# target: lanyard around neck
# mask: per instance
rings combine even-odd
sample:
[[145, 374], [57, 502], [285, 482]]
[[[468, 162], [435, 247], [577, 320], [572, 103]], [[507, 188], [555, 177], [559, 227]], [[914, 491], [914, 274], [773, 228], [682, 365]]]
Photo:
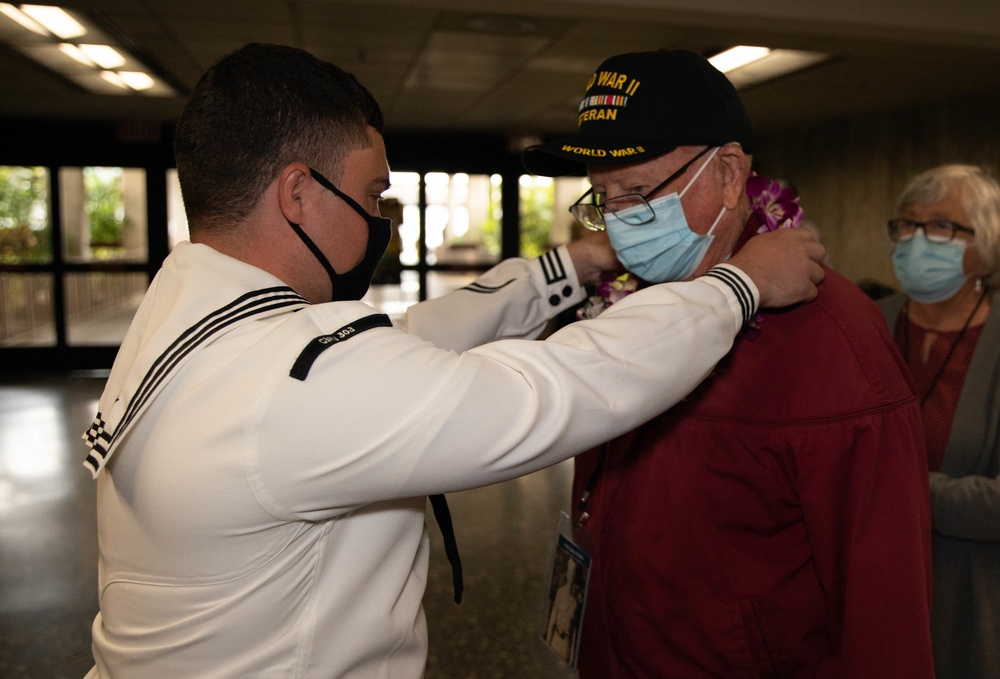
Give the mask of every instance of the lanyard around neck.
[[[965, 321], [961, 329], [953, 341], [943, 361], [920, 400], [921, 407], [923, 407], [932, 392], [941, 378], [957, 347], [960, 343], [970, 325], [972, 320], [988, 294], [988, 290], [984, 289], [973, 309]], [[909, 328], [903, 334], [903, 352], [906, 362], [910, 363], [909, 340]], [[910, 300], [907, 298], [903, 312], [908, 321], [912, 323], [909, 313]]]

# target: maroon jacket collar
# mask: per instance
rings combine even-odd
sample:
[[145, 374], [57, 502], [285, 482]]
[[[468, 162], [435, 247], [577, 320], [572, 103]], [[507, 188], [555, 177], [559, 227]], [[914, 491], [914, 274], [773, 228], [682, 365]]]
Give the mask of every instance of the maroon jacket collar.
[[755, 213], [751, 212], [750, 216], [745, 224], [742, 232], [734, 248], [733, 253], [734, 254], [742, 248], [750, 238], [757, 234], [762, 224]]

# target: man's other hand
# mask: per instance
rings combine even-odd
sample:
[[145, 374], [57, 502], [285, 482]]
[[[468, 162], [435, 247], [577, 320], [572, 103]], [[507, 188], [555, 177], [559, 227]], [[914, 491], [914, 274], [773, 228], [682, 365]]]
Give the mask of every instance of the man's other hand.
[[586, 235], [570, 243], [567, 247], [579, 280], [582, 283], [596, 281], [602, 272], [616, 272], [621, 271], [622, 267], [615, 254], [606, 232], [588, 232]]
[[778, 230], [752, 237], [746, 245], [727, 262], [739, 268], [751, 278], [760, 291], [760, 307], [778, 308], [813, 299], [817, 296], [817, 287], [824, 277], [824, 271], [820, 264], [826, 253], [824, 246], [818, 242], [811, 231], [801, 228]]

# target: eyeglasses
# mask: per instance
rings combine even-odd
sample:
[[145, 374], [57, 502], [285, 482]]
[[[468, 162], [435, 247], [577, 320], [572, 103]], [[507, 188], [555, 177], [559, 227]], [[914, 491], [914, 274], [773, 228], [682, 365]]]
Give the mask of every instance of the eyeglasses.
[[[688, 161], [666, 179], [646, 194], [626, 194], [609, 199], [602, 203], [583, 203], [582, 201], [594, 192], [592, 187], [569, 208], [570, 213], [586, 228], [595, 231], [604, 231], [606, 227], [603, 214], [606, 211], [616, 215], [628, 224], [637, 226], [653, 221], [655, 214], [647, 200], [653, 196], [670, 183], [683, 175], [691, 165], [713, 147], [708, 146]], [[622, 215], [618, 213], [636, 207], [640, 208]]]
[[912, 239], [918, 228], [922, 229], [927, 241], [935, 243], [944, 243], [953, 240], [958, 232], [963, 232], [975, 235], [975, 230], [948, 220], [937, 220], [926, 222], [920, 222], [903, 218], [893, 218], [887, 222], [890, 239], [895, 242], [904, 242]]

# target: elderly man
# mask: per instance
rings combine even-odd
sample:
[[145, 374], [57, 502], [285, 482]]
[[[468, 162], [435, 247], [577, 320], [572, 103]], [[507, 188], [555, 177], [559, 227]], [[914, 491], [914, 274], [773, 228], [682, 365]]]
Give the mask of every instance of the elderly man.
[[[839, 677], [844, 679], [933, 676], [929, 636], [929, 502], [919, 409], [878, 309], [853, 285], [829, 270], [816, 303], [759, 317], [747, 327], [707, 381], [679, 406], [605, 445], [578, 462], [575, 491], [582, 500], [577, 524], [592, 535], [593, 559], [578, 662], [582, 679], [633, 677]], [[530, 171], [551, 176], [586, 169], [593, 188], [570, 209], [586, 227], [606, 230], [621, 262], [645, 283], [691, 280], [755, 242], [768, 214], [754, 215], [747, 191], [753, 142], [750, 123], [733, 85], [701, 56], [683, 50], [618, 55], [603, 62], [590, 81], [580, 107], [578, 136], [526, 149], [523, 160]]]
[[[536, 336], [548, 317], [583, 298], [580, 282], [616, 261], [598, 242], [550, 253], [541, 261], [510, 260], [484, 275], [477, 286], [413, 310], [407, 333], [361, 302], [392, 228], [377, 207], [389, 180], [379, 104], [353, 76], [298, 49], [252, 44], [222, 59], [199, 80], [176, 127], [175, 150], [192, 240], [175, 248], [150, 286], [116, 360], [87, 439], [92, 449], [86, 463], [97, 478], [97, 514], [100, 542], [100, 612], [93, 625], [94, 677], [276, 677], [422, 677], [428, 643], [422, 607], [428, 552], [424, 513], [427, 495], [492, 483], [548, 466], [660, 412], [688, 393], [724, 353], [759, 299], [779, 306], [815, 296], [822, 248], [808, 238], [779, 238], [691, 283], [656, 286], [602, 319], [567, 329], [544, 342], [509, 340], [458, 353], [435, 346], [428, 338], [463, 350], [494, 337]], [[445, 318], [465, 320], [474, 330], [463, 331]]]

